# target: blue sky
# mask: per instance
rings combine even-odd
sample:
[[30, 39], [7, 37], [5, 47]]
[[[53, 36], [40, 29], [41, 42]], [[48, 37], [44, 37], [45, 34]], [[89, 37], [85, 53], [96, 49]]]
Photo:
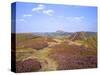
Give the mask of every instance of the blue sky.
[[78, 6], [66, 5], [49, 4], [35, 3], [29, 3], [17, 2], [16, 5], [16, 31], [17, 33], [34, 32], [54, 32], [58, 30], [62, 30], [66, 32], [72, 32], [83, 31], [87, 31], [96, 32], [97, 30], [97, 8], [95, 7]]

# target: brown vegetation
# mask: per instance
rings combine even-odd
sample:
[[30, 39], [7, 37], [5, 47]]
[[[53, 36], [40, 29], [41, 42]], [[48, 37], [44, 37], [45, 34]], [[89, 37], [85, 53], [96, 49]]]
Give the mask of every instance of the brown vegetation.
[[[67, 39], [64, 38], [60, 39], [48, 37], [34, 37], [30, 39], [26, 39], [18, 41], [17, 40], [16, 49], [17, 47], [16, 55], [17, 59], [16, 66], [16, 71], [19, 72], [25, 72], [38, 71], [57, 70], [74, 69], [91, 68], [96, 68], [97, 66], [97, 38], [94, 36], [89, 37], [84, 39], [80, 36], [84, 34], [83, 33], [79, 33], [78, 35], [78, 32], [76, 36], [75, 34], [74, 40], [75, 39], [74, 41], [67, 38]], [[36, 59], [38, 60], [35, 60]]]
[[26, 59], [28, 60], [21, 61], [17, 61], [16, 64], [16, 72], [20, 73], [21, 72], [30, 72], [39, 71], [41, 69], [41, 65], [37, 60], [33, 59]]
[[84, 45], [86, 45], [88, 48], [95, 49], [96, 51], [97, 47], [97, 37], [96, 36], [92, 36], [90, 37], [89, 37], [85, 40]]
[[86, 39], [86, 35], [85, 32], [77, 32], [73, 33], [70, 37], [69, 36], [70, 40], [74, 41], [77, 40], [82, 40]]
[[35, 39], [27, 40], [17, 44], [17, 47], [20, 48], [31, 48], [39, 50], [40, 49], [44, 48], [48, 46], [48, 44], [45, 40], [44, 38], [37, 38]]
[[57, 61], [59, 66], [58, 65], [58, 69], [62, 70], [67, 69], [74, 69], [89, 68], [95, 68], [97, 66], [96, 62], [97, 64], [96, 53], [90, 50], [87, 50], [89, 49], [84, 47], [84, 46], [68, 45], [68, 44], [64, 42], [65, 43], [61, 43], [61, 44], [54, 47], [53, 47], [51, 52], [50, 57]]

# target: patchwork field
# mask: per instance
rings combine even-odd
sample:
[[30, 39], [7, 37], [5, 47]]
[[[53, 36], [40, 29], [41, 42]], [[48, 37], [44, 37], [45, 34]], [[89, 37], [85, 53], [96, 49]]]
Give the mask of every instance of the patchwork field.
[[75, 69], [92, 68], [96, 68], [97, 66], [97, 39], [96, 35], [92, 35], [86, 36], [87, 33], [85, 32], [75, 32], [77, 33], [66, 34], [60, 35], [62, 34], [57, 34], [57, 35], [49, 33], [47, 36], [45, 33], [45, 35], [34, 33], [36, 34], [28, 33], [20, 33], [16, 34], [16, 72], [28, 72], [43, 71], [66, 70], [71, 69]]

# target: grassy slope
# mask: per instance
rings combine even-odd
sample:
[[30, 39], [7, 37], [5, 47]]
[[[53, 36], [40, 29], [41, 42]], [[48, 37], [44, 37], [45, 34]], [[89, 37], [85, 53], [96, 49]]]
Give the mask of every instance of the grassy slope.
[[[21, 36], [21, 38], [19, 34], [17, 41], [20, 40], [17, 44], [17, 52], [16, 50], [17, 61], [22, 61], [30, 58], [33, 59], [37, 59], [41, 64], [42, 68], [39, 70], [42, 71], [52, 70], [63, 69], [68, 69], [83, 68], [96, 67], [96, 55], [97, 55], [96, 50], [98, 49], [90, 48], [90, 46], [89, 47], [85, 47], [85, 45], [91, 45], [92, 42], [92, 44], [96, 42], [96, 39], [93, 38], [93, 39], [88, 38], [87, 41], [83, 40], [77, 40], [73, 42], [69, 40], [65, 39], [64, 40], [55, 38], [55, 39], [50, 38], [44, 39], [44, 37], [37, 37], [33, 38], [28, 36], [29, 38], [24, 39], [25, 37], [26, 36]], [[86, 42], [88, 41], [93, 41], [90, 43]], [[43, 45], [45, 44], [48, 44], [48, 46]], [[39, 50], [37, 50], [37, 48], [36, 47], [38, 47], [39, 47]], [[27, 45], [30, 45], [25, 47], [25, 45], [29, 44]], [[40, 48], [41, 44], [43, 47]], [[91, 61], [86, 61], [86, 60], [90, 60]], [[92, 60], [95, 61], [95, 62], [92, 62]], [[33, 45], [34, 43], [35, 45]], [[22, 40], [23, 39], [25, 40]], [[23, 44], [20, 44], [21, 43]]]

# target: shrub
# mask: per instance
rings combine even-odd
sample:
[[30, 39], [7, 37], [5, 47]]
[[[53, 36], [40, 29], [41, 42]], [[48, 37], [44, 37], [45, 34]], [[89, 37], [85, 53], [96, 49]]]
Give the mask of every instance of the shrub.
[[48, 42], [58, 42], [49, 37], [47, 37], [46, 40]]
[[66, 69], [72, 69], [87, 68], [91, 68], [96, 67], [96, 61], [97, 63], [96, 59], [96, 55], [90, 54], [90, 52], [88, 56], [87, 52], [87, 48], [86, 48], [83, 46], [71, 45], [67, 45], [67, 42], [63, 42], [65, 43], [62, 43], [53, 47], [52, 48], [51, 52], [49, 56], [53, 59], [58, 62], [58, 69], [62, 70], [63, 68], [63, 70]]
[[23, 48], [31, 48], [39, 50], [40, 49], [47, 47], [48, 45], [47, 41], [43, 38], [35, 38], [37, 39], [33, 39], [27, 40], [22, 42], [20, 46], [24, 45], [23, 46]]
[[21, 61], [17, 61], [16, 64], [16, 71], [17, 73], [26, 72], [30, 72], [39, 71], [41, 69], [41, 65], [40, 62], [39, 62], [34, 59], [26, 59], [28, 60]]
[[77, 69], [90, 68], [96, 68], [97, 66], [97, 57], [93, 56], [88, 56], [90, 57], [76, 57], [78, 58], [71, 57], [70, 59], [66, 59], [59, 62], [59, 64], [58, 68], [59, 70], [72, 69]]
[[69, 45], [65, 42], [62, 43], [58, 45], [54, 45], [56, 46], [52, 47], [52, 49], [51, 53], [53, 54], [57, 54], [57, 55], [62, 53], [66, 55], [76, 55], [74, 54], [79, 55], [80, 53], [80, 51], [85, 49], [85, 48], [80, 46], [74, 45]]

